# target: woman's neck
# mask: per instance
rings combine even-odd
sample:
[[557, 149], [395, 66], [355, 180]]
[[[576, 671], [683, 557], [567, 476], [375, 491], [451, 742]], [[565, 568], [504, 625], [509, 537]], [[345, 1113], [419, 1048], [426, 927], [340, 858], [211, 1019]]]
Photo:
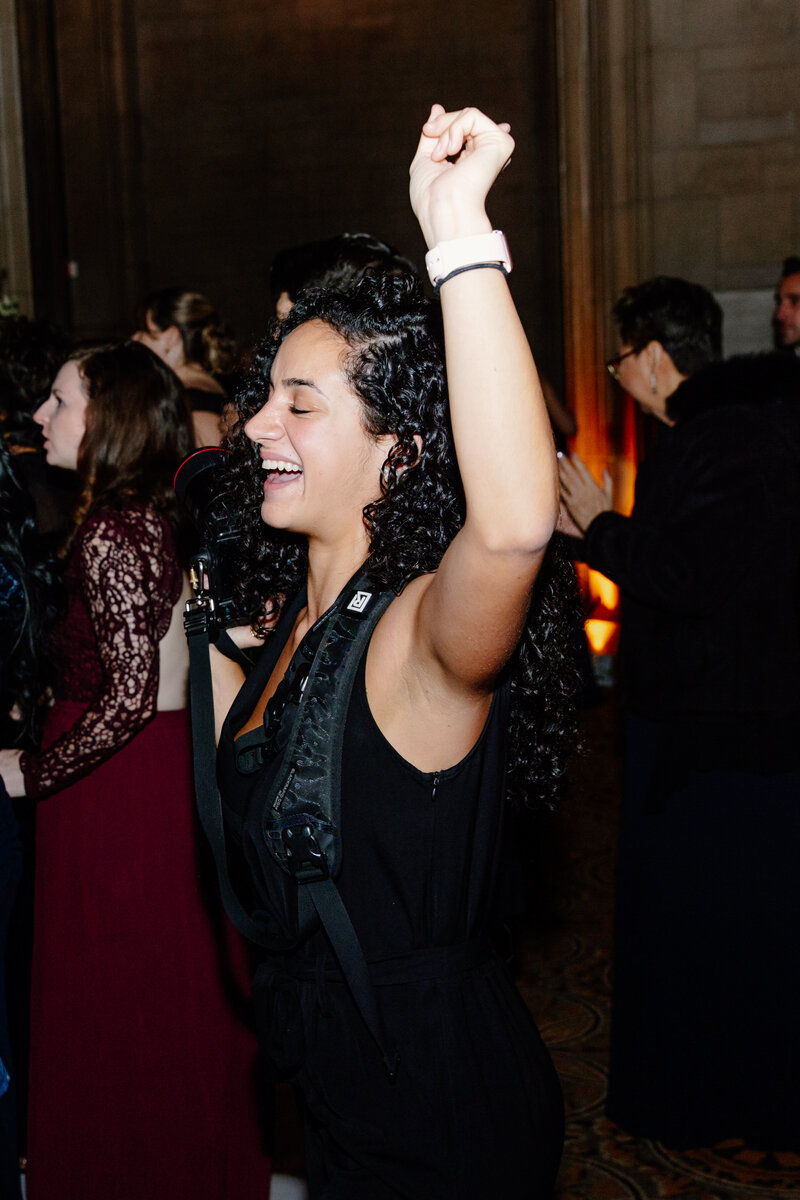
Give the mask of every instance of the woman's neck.
[[366, 560], [369, 550], [366, 535], [361, 539], [335, 547], [309, 545], [309, 563], [307, 579], [307, 611], [309, 626], [313, 624], [334, 602], [341, 591]]

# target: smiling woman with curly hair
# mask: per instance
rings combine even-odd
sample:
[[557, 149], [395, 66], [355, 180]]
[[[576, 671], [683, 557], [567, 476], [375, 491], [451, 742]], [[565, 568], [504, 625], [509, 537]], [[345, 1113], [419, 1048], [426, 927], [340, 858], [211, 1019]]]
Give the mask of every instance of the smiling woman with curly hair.
[[[440, 272], [441, 318], [411, 277], [368, 277], [345, 293], [307, 292], [261, 350], [242, 396], [228, 487], [245, 520], [238, 597], [267, 643], [246, 680], [233, 648], [255, 644], [249, 629], [231, 630], [212, 655], [219, 742], [218, 761], [231, 881], [268, 949], [253, 986], [264, 1048], [275, 1069], [295, 1085], [305, 1113], [311, 1196], [318, 1198], [549, 1196], [561, 1153], [562, 1103], [554, 1071], [523, 1002], [488, 944], [508, 791], [532, 803], [552, 798], [572, 734], [570, 699], [576, 685], [571, 656], [577, 611], [572, 573], [550, 542], [558, 510], [554, 446], [535, 368], [505, 280], [507, 253], [485, 214], [484, 198], [514, 147], [508, 131], [473, 108], [450, 114], [434, 106], [411, 168], [412, 204]], [[299, 758], [291, 756], [302, 711], [321, 707], [315, 681], [330, 663], [337, 630], [316, 649], [315, 638], [340, 609], [359, 610], [377, 592], [386, 606], [363, 647], [345, 659], [354, 682], [348, 702], [309, 729], [310, 753], [332, 744], [331, 728], [343, 721], [342, 754], [329, 755], [341, 804], [342, 865], [335, 882], [366, 970], [359, 976], [330, 923], [308, 928], [294, 881], [281, 873], [269, 850], [270, 795]]]
[[[298, 591], [308, 570], [307, 538], [265, 526], [258, 513], [263, 497], [263, 474], [242, 425], [261, 408], [276, 355], [289, 334], [311, 320], [323, 321], [347, 346], [343, 365], [348, 384], [361, 401], [364, 429], [373, 437], [393, 434], [394, 441], [380, 476], [380, 497], [364, 507], [364, 523], [369, 535], [370, 574], [398, 592], [411, 578], [436, 570], [446, 549], [464, 523], [465, 502], [449, 420], [440, 309], [426, 299], [415, 275], [368, 277], [346, 292], [313, 291], [306, 294], [262, 346], [239, 398], [240, 433], [231, 443], [233, 454], [226, 486], [237, 508], [256, 517], [245, 524], [238, 578], [241, 611], [278, 613], [284, 597]], [[512, 745], [509, 760], [509, 795], [528, 806], [557, 799], [567, 755], [575, 742], [575, 636], [581, 620], [574, 571], [558, 538], [547, 548], [518, 648], [510, 663]]]

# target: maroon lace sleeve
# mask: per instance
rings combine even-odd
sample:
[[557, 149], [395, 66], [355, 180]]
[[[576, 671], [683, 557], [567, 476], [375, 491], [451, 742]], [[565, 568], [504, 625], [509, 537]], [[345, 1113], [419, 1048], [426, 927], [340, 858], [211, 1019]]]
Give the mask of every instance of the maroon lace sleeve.
[[68, 786], [84, 776], [129, 741], [155, 714], [159, 677], [158, 643], [168, 627], [172, 608], [180, 591], [180, 574], [170, 545], [165, 544], [168, 533], [164, 520], [149, 509], [133, 509], [120, 513], [105, 511], [93, 517], [81, 533], [76, 549], [79, 556], [81, 584], [93, 631], [102, 678], [101, 687], [75, 725], [39, 754], [23, 754], [21, 761], [28, 796], [39, 797]]

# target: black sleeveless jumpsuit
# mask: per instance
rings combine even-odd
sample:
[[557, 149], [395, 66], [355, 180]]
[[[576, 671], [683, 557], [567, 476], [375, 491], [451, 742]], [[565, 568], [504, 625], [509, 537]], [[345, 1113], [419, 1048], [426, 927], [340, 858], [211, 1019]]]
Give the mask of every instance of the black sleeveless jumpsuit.
[[258, 770], [243, 773], [248, 735], [233, 742], [264, 688], [290, 629], [283, 621], [230, 710], [220, 740], [218, 767], [226, 821], [230, 870], [240, 896], [253, 914], [275, 933], [276, 954], [268, 954], [254, 977], [254, 997], [262, 1046], [275, 1071], [295, 1085], [305, 1116], [309, 1182], [312, 1200], [486, 1200], [486, 1196], [538, 1200], [551, 1196], [563, 1142], [563, 1106], [557, 1077], [531, 1017], [506, 970], [486, 944], [501, 845], [505, 747], [509, 705], [507, 685], [497, 691], [480, 740], [458, 765], [437, 773], [423, 773], [403, 759], [384, 738], [373, 719], [367, 701], [363, 657], [350, 702], [342, 756], [342, 869], [337, 883], [364, 952], [387, 1029], [399, 1047], [400, 1065], [394, 1084], [354, 1004], [322, 929], [294, 949], [284, 930], [286, 882], [264, 848], [260, 820], [263, 799], [277, 763], [268, 759]]

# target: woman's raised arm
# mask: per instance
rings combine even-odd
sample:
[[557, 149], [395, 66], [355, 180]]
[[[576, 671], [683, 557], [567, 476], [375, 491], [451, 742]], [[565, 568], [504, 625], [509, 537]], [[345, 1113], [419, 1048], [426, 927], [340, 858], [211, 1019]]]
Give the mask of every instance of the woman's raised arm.
[[[442, 670], [451, 683], [479, 690], [491, 688], [516, 645], [523, 626], [535, 577], [558, 516], [558, 479], [551, 429], [533, 358], [502, 271], [485, 267], [446, 276], [440, 290], [444, 326], [447, 376], [455, 446], [466, 498], [466, 520], [421, 598], [415, 640], [420, 654]], [[457, 241], [492, 231], [485, 207], [485, 197], [515, 148], [507, 125], [498, 125], [473, 107], [449, 114], [435, 104], [425, 125], [410, 171], [412, 204], [429, 249], [445, 243], [444, 263], [469, 260], [470, 244]]]

